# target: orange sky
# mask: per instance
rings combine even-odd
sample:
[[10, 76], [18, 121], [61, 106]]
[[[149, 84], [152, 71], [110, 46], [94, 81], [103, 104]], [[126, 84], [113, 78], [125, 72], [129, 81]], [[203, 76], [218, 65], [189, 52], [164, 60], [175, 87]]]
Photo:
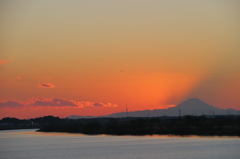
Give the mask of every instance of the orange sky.
[[104, 115], [125, 110], [127, 103], [130, 111], [166, 108], [179, 103], [191, 97], [199, 98], [214, 106], [226, 109], [231, 108], [240, 109], [240, 88], [239, 84], [240, 78], [240, 31], [240, 19], [239, 15], [240, 3], [234, 0], [205, 0], [197, 2], [189, 0], [177, 1], [146, 0], [118, 1], [107, 0], [79, 1], [46, 0], [38, 1], [27, 0], [23, 2], [15, 0], [1, 0], [0, 5], [0, 32], [1, 36], [0, 73], [0, 118], [7, 117], [29, 118], [50, 115], [65, 117], [71, 115]]

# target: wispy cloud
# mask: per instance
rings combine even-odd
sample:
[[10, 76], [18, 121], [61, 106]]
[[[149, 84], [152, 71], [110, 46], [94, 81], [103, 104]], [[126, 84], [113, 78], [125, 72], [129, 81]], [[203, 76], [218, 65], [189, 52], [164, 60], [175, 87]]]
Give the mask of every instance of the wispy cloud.
[[0, 64], [4, 64], [12, 62], [9, 60], [0, 60]]
[[43, 88], [54, 88], [55, 86], [55, 85], [51, 83], [47, 83], [43, 82], [45, 83], [38, 83], [38, 87]]
[[11, 57], [9, 59], [11, 60], [0, 60], [0, 64], [4, 64], [9, 63], [15, 59]]
[[109, 103], [95, 102], [91, 104], [96, 107], [117, 107], [117, 105], [115, 104]]
[[30, 101], [29, 105], [32, 106], [45, 106], [60, 107], [64, 106], [79, 107], [76, 101], [64, 99], [65, 98], [32, 98], [34, 99]]
[[0, 101], [0, 108], [12, 108], [31, 107], [45, 107], [66, 108], [73, 107], [71, 108], [75, 108], [94, 107], [102, 108], [107, 107], [105, 108], [113, 107], [117, 107], [117, 104], [99, 102], [83, 101], [77, 101], [61, 98], [55, 98], [57, 97], [51, 98], [39, 98], [41, 97], [36, 98], [34, 97], [26, 102], [16, 101]]
[[22, 102], [14, 101], [0, 101], [0, 108], [19, 108], [24, 107], [24, 104]]

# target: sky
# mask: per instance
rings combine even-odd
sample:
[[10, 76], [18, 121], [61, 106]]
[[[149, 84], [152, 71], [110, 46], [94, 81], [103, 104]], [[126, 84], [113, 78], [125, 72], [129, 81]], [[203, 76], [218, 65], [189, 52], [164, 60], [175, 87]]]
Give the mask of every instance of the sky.
[[189, 98], [198, 98], [214, 106], [224, 109], [231, 108], [240, 110], [240, 44], [240, 2], [236, 0], [203, 0], [199, 1], [187, 0], [123, 0], [119, 1], [105, 0], [93, 0], [89, 1], [79, 0], [71, 0], [67, 1], [61, 0], [27, 0], [23, 1], [13, 0], [1, 0], [0, 5], [0, 109], [0, 118], [9, 117], [15, 117], [23, 119], [51, 115], [62, 117], [73, 115], [85, 115], [100, 116], [125, 111], [127, 105], [129, 111], [161, 109], [172, 107]]

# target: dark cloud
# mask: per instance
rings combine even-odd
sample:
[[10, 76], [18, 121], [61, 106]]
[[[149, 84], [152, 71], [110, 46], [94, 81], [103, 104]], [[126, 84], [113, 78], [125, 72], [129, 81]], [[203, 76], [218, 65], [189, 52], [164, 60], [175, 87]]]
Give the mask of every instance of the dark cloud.
[[71, 100], [69, 100], [61, 98], [34, 98], [31, 103], [30, 105], [33, 106], [48, 106], [59, 107], [66, 106], [79, 107], [78, 102]]
[[50, 83], [40, 83], [39, 82], [38, 87], [45, 88], [54, 88], [56, 86], [54, 84]]
[[101, 107], [105, 106], [101, 103], [99, 103], [95, 102], [94, 104], [93, 102], [93, 106], [97, 107]]
[[0, 103], [0, 108], [20, 108], [24, 106], [25, 105], [20, 102], [14, 101], [3, 101], [1, 102]]
[[80, 108], [87, 107], [116, 107], [117, 105], [110, 103], [93, 102], [87, 101], [78, 101], [70, 100], [62, 98], [32, 98], [32, 99], [26, 102], [16, 101], [4, 101], [0, 102], [0, 109], [3, 108], [12, 108], [31, 107], [57, 107], [61, 108], [68, 107]]

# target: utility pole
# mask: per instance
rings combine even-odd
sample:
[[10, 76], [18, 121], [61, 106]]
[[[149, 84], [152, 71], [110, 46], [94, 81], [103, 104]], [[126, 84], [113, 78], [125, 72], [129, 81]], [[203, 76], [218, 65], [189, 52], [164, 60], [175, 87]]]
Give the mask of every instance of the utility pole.
[[128, 117], [128, 107], [126, 103], [126, 117]]

